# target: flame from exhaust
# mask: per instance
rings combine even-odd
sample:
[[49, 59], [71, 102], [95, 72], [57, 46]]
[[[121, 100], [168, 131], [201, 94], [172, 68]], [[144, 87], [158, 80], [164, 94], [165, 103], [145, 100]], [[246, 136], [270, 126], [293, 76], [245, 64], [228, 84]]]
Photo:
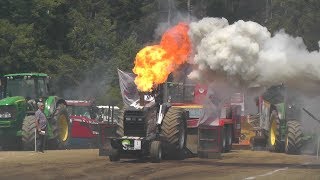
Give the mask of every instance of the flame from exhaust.
[[135, 59], [135, 66], [133, 72], [137, 75], [135, 79], [135, 83], [137, 86], [139, 91], [146, 92], [152, 91], [152, 88], [166, 81], [170, 73], [177, 69], [180, 65], [186, 62], [191, 51], [191, 42], [188, 35], [189, 26], [184, 23], [179, 23], [179, 24], [170, 29], [163, 34], [161, 41], [159, 45], [147, 46], [138, 52]]

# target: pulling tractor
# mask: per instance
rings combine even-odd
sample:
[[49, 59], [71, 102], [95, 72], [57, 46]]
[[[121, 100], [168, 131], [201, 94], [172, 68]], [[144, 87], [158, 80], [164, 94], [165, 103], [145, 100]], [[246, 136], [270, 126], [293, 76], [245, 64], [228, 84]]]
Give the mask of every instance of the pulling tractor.
[[182, 109], [170, 106], [170, 103], [164, 103], [162, 98], [163, 94], [162, 86], [160, 86], [151, 93], [140, 93], [140, 99], [131, 106], [125, 107], [120, 111], [118, 121], [115, 130], [115, 137], [110, 137], [111, 148], [106, 153], [111, 161], [118, 161], [119, 159], [124, 157], [129, 158], [141, 158], [146, 156], [150, 156], [152, 162], [160, 162], [163, 156], [170, 157], [168, 156], [174, 157], [183, 158], [185, 153], [187, 124], [186, 121], [187, 117], [187, 113]]
[[273, 152], [277, 152], [291, 154], [300, 154], [304, 146], [312, 140], [314, 139], [312, 135], [307, 135], [303, 132], [303, 128], [301, 120], [303, 107], [302, 108], [298, 92], [289, 88], [282, 84], [281, 85], [273, 86], [268, 89], [262, 96], [260, 96], [257, 103], [259, 107], [259, 116], [257, 116], [258, 126], [256, 132], [256, 136], [252, 137], [251, 141], [253, 150], [263, 148]]
[[36, 127], [35, 122], [35, 112], [37, 109], [37, 102], [42, 101], [45, 105], [44, 113], [48, 120], [47, 131], [46, 131], [48, 142], [48, 147], [51, 149], [63, 149], [67, 147], [70, 135], [70, 127], [69, 116], [66, 109], [66, 101], [56, 96], [49, 96], [49, 75], [42, 73], [21, 73], [19, 74], [10, 74], [6, 75], [1, 78], [1, 90], [3, 98], [0, 101], [0, 146], [4, 149], [13, 149], [33, 150], [36, 136], [35, 131]]
[[181, 82], [166, 82], [155, 89], [150, 93], [140, 93], [140, 98], [134, 103], [129, 106], [125, 107], [120, 111], [117, 125], [112, 125], [115, 123], [100, 123], [100, 141], [99, 156], [109, 156], [110, 161], [117, 161], [121, 158], [139, 158], [149, 156], [152, 162], [160, 162], [162, 158], [173, 159], [183, 159], [187, 156], [191, 155], [193, 156], [198, 154], [203, 157], [208, 157], [210, 153], [219, 153], [229, 151], [233, 142], [238, 142], [240, 134], [240, 108], [237, 106], [228, 106], [223, 107], [225, 113], [220, 113], [222, 117], [207, 118], [201, 126], [200, 121], [204, 113], [202, 103], [206, 96], [207, 87], [194, 84], [188, 84]]
[[210, 91], [213, 91], [207, 85], [187, 83], [181, 83], [167, 82], [165, 85], [165, 93], [173, 107], [183, 109], [188, 113], [187, 126], [187, 140], [186, 149], [191, 155], [206, 158], [217, 157], [220, 153], [229, 152], [232, 148], [233, 143], [238, 144], [241, 133], [241, 106], [234, 101], [237, 93], [228, 98], [224, 101], [221, 101], [217, 95], [212, 95]]

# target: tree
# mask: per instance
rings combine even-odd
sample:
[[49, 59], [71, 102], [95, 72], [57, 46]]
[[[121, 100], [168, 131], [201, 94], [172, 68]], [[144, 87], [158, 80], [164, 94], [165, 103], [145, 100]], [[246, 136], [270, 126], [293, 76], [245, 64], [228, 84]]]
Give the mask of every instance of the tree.
[[314, 0], [274, 0], [272, 6], [272, 18], [267, 25], [271, 30], [272, 32], [277, 31], [280, 29], [285, 29], [286, 32], [294, 36], [301, 36], [303, 39], [309, 50], [318, 50], [319, 46], [318, 42], [320, 38], [320, 34], [318, 33], [320, 28], [320, 14], [319, 10], [320, 6], [320, 1]]
[[32, 25], [24, 24], [19, 25], [15, 25], [5, 20], [0, 19], [0, 72], [4, 73], [20, 72], [29, 71], [33, 71], [37, 69], [37, 65], [35, 59], [37, 56], [37, 46], [33, 37], [32, 38], [33, 27]]
[[[296, 36], [302, 36], [310, 50], [318, 49], [320, 22], [320, 0], [267, 0], [263, 1], [249, 0], [214, 0], [210, 1], [200, 0], [190, 0], [192, 7], [188, 8], [186, 0], [117, 0], [84, 0], [78, 1], [56, 0], [32, 0], [28, 1], [14, 0], [1, 0], [0, 5], [0, 72], [4, 74], [18, 72], [45, 72], [52, 76], [57, 90], [62, 94], [67, 90], [87, 89], [90, 85], [99, 87], [99, 91], [90, 91], [102, 103], [111, 103], [120, 102], [117, 74], [117, 68], [127, 71], [131, 71], [134, 65], [134, 59], [137, 52], [146, 44], [152, 44], [158, 41], [164, 29], [158, 28], [164, 25], [168, 28], [181, 20], [187, 20], [188, 9], [197, 20], [207, 16], [216, 17], [225, 17], [231, 23], [240, 19], [255, 21], [267, 27], [272, 32], [284, 29], [290, 34]], [[87, 97], [87, 93], [79, 93], [78, 98]]]

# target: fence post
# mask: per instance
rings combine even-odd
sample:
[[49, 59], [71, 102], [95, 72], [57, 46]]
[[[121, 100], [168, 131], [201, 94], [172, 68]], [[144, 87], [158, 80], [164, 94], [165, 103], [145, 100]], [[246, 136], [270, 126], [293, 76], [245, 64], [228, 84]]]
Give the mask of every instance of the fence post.
[[317, 144], [317, 161], [319, 158], [319, 147], [320, 139], [320, 135], [318, 135]]
[[35, 132], [34, 137], [35, 137], [34, 140], [34, 150], [36, 153], [37, 149], [36, 142], [37, 136], [36, 138], [37, 132], [36, 134], [37, 129], [35, 128], [34, 134]]

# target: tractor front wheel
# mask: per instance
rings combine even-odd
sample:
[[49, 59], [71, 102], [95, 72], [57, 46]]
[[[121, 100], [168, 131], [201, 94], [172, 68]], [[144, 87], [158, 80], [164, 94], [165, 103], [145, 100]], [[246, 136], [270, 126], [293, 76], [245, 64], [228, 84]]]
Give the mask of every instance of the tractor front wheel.
[[118, 150], [114, 148], [111, 148], [109, 158], [109, 160], [113, 162], [121, 160], [120, 159], [120, 155]]
[[159, 141], [153, 141], [150, 146], [150, 154], [151, 162], [155, 163], [159, 163], [161, 161], [162, 157], [162, 153], [161, 142]]

